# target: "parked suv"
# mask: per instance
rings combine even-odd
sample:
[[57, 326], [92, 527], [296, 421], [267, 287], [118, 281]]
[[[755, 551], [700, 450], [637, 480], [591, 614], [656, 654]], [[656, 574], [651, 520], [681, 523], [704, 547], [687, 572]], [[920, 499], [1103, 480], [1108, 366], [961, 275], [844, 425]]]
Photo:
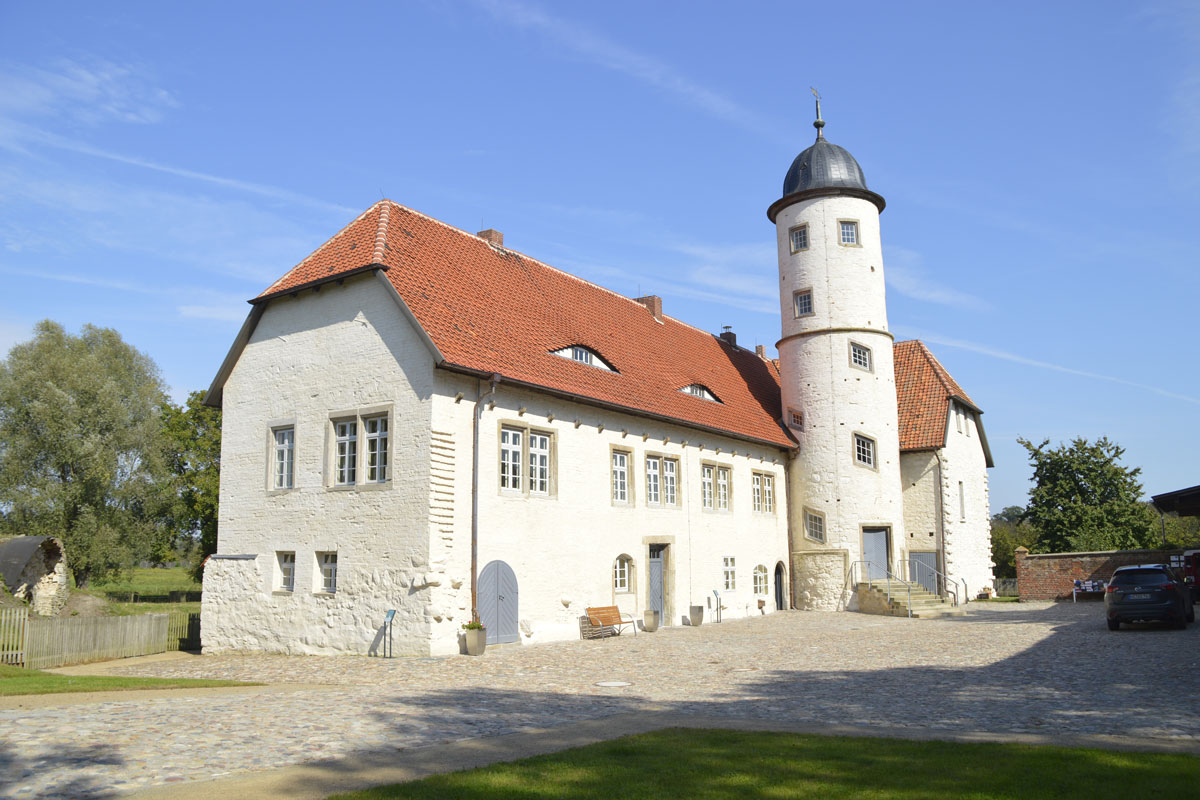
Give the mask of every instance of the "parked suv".
[[1105, 608], [1109, 630], [1118, 630], [1121, 623], [1137, 620], [1159, 620], [1168, 622], [1178, 629], [1182, 629], [1195, 619], [1191, 589], [1165, 564], [1148, 564], [1122, 567], [1116, 570], [1107, 586], [1105, 597]]

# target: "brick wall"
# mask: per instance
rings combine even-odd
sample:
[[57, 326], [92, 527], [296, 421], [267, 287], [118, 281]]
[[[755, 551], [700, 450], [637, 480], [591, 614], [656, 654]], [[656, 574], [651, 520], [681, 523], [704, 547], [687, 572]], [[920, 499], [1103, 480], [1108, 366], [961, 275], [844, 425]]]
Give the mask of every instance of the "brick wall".
[[1116, 569], [1121, 566], [1148, 563], [1169, 563], [1170, 555], [1183, 554], [1184, 550], [1138, 550], [1045, 554], [1030, 554], [1026, 548], [1020, 546], [1015, 552], [1015, 556], [1019, 596], [1022, 601], [1035, 600], [1053, 600], [1070, 598], [1075, 580], [1109, 580]]

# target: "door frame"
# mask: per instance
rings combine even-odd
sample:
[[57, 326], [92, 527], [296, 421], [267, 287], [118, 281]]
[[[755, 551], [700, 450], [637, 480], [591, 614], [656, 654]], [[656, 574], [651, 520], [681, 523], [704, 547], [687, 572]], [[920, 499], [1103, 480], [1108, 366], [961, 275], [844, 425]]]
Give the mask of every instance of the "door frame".
[[652, 607], [650, 600], [650, 568], [651, 560], [650, 547], [660, 548], [661, 552], [662, 576], [662, 610], [660, 625], [670, 625], [673, 612], [673, 587], [671, 579], [672, 571], [671, 567], [672, 557], [673, 541], [666, 541], [647, 539], [645, 543], [646, 553], [646, 587], [647, 592], [645, 608], [649, 611]]
[[[866, 549], [865, 544], [867, 531], [882, 531], [885, 533], [886, 571], [895, 574], [891, 568], [893, 563], [892, 552], [892, 547], [893, 543], [892, 536], [893, 530], [891, 525], [887, 523], [860, 523], [860, 551], [861, 560], [866, 560]], [[870, 580], [869, 574], [867, 579]]]
[[774, 572], [775, 590], [775, 603], [777, 611], [787, 609], [789, 600], [788, 593], [787, 568], [783, 561], [777, 561]]

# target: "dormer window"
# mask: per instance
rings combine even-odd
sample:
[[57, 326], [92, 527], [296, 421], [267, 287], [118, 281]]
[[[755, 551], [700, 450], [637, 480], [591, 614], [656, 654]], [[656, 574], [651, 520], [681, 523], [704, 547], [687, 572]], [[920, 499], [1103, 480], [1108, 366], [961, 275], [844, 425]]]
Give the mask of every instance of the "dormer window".
[[714, 402], [721, 402], [705, 385], [698, 384], [691, 384], [680, 389], [681, 392], [703, 399]]
[[596, 352], [582, 345], [572, 345], [552, 352], [552, 354], [583, 364], [608, 371], [617, 372], [614, 368], [609, 364]]

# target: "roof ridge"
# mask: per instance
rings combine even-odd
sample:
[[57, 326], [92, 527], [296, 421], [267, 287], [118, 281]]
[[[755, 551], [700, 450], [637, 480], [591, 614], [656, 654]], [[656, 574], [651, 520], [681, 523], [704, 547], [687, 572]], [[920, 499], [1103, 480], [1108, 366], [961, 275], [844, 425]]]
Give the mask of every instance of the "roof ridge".
[[390, 214], [390, 209], [388, 203], [381, 203], [380, 213], [375, 238], [372, 263], [383, 264], [384, 250], [386, 246], [386, 236]]

